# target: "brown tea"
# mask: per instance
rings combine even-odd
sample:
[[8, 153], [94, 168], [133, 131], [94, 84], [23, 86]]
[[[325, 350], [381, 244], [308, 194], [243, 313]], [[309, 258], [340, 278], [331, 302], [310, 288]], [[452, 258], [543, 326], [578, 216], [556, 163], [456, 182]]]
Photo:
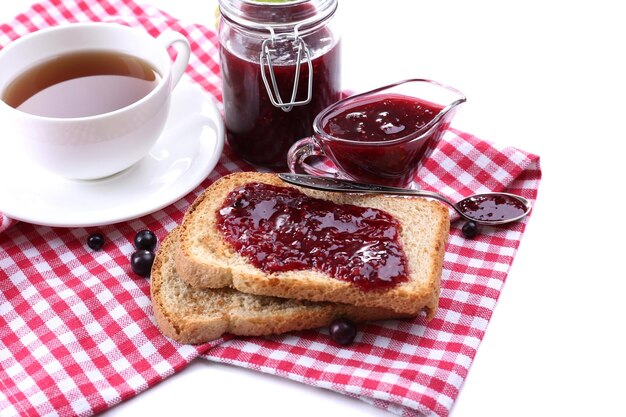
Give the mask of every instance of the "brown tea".
[[10, 83], [3, 93], [2, 100], [16, 109], [39, 116], [67, 118], [91, 116], [110, 112], [127, 106], [141, 99], [156, 87], [160, 80], [160, 76], [156, 70], [142, 59], [133, 56], [111, 51], [93, 51], [75, 52], [61, 55], [45, 61], [25, 71]]

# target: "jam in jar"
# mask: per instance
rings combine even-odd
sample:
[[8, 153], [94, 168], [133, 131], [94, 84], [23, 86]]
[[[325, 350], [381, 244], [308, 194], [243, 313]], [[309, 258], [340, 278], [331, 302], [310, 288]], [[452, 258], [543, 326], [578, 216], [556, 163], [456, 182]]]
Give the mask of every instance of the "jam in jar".
[[338, 0], [288, 0], [281, 2], [258, 2], [250, 0], [220, 0], [221, 18], [219, 26], [221, 71], [227, 143], [240, 157], [255, 165], [273, 168], [286, 168], [286, 156], [291, 145], [298, 140], [311, 135], [313, 122], [317, 114], [340, 98], [340, 39], [333, 21]]

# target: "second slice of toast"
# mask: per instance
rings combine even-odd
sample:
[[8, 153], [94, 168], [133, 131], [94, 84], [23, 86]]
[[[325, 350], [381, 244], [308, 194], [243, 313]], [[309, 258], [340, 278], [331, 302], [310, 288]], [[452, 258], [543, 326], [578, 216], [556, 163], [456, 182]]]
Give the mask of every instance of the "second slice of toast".
[[334, 303], [318, 303], [242, 293], [231, 288], [205, 289], [192, 287], [180, 278], [174, 263], [174, 255], [177, 242], [178, 229], [174, 229], [161, 243], [152, 268], [150, 289], [153, 309], [158, 327], [167, 336], [179, 342], [195, 344], [214, 340], [226, 333], [249, 336], [260, 336], [328, 326], [335, 318], [346, 318], [358, 322], [407, 317], [390, 310], [358, 307]]
[[254, 266], [232, 248], [223, 238], [217, 227], [217, 214], [231, 190], [249, 183], [263, 183], [283, 187], [294, 187], [282, 182], [275, 174], [249, 173], [231, 174], [215, 182], [197, 199], [187, 212], [180, 228], [178, 247], [175, 256], [176, 267], [181, 278], [193, 286], [203, 288], [218, 288], [231, 286], [242, 292], [253, 294], [314, 301], [329, 301], [360, 306], [386, 308], [405, 314], [416, 315], [425, 310], [428, 318], [432, 318], [437, 308], [443, 260], [449, 229], [449, 213], [447, 208], [440, 203], [419, 198], [403, 198], [375, 195], [361, 195], [324, 192], [296, 187], [301, 192], [312, 197], [326, 199], [339, 204], [349, 204], [382, 210], [393, 216], [401, 225], [399, 237], [408, 261], [409, 280], [389, 289], [365, 291], [351, 283], [337, 279], [323, 272], [313, 269], [266, 273]]

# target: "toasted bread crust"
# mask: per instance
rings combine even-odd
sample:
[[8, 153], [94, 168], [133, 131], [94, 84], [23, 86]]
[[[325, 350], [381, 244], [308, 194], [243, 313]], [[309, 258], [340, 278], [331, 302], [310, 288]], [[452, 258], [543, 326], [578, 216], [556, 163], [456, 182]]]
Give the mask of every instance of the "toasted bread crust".
[[181, 277], [192, 286], [203, 288], [216, 288], [231, 286], [242, 292], [254, 294], [314, 301], [328, 301], [353, 305], [391, 309], [398, 312], [415, 315], [424, 309], [429, 319], [433, 317], [437, 309], [443, 259], [449, 230], [449, 213], [447, 208], [440, 203], [419, 198], [400, 198], [375, 195], [360, 195], [323, 192], [296, 187], [300, 191], [313, 197], [328, 199], [340, 204], [346, 203], [377, 208], [388, 212], [399, 220], [402, 227], [400, 239], [409, 261], [410, 281], [387, 290], [364, 291], [352, 284], [335, 278], [316, 270], [295, 271], [267, 274], [253, 266], [231, 248], [223, 238], [217, 227], [216, 213], [231, 190], [250, 182], [258, 182], [289, 187], [274, 174], [250, 172], [232, 174], [218, 180], [199, 197], [185, 215], [179, 235], [178, 250], [175, 257], [176, 267]]
[[151, 274], [151, 297], [155, 320], [163, 334], [181, 343], [196, 344], [214, 340], [226, 333], [248, 336], [259, 336], [327, 326], [337, 317], [346, 317], [357, 322], [407, 317], [407, 315], [384, 309], [366, 308], [330, 303], [316, 303], [247, 294], [229, 288], [213, 289], [194, 288], [181, 279], [176, 270], [174, 259], [178, 239], [179, 229], [174, 229], [162, 242], [156, 255]]

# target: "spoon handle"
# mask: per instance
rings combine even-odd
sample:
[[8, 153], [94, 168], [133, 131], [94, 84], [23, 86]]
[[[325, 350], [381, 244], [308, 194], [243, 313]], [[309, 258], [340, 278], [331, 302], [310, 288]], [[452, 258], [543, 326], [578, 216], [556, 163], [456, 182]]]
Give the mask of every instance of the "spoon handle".
[[432, 198], [439, 200], [449, 205], [458, 211], [457, 207], [451, 201], [441, 194], [434, 192], [422, 190], [414, 190], [382, 185], [371, 184], [342, 179], [287, 173], [277, 174], [282, 180], [292, 184], [309, 188], [325, 191], [329, 191], [353, 193], [373, 193], [412, 196], [416, 196]]

